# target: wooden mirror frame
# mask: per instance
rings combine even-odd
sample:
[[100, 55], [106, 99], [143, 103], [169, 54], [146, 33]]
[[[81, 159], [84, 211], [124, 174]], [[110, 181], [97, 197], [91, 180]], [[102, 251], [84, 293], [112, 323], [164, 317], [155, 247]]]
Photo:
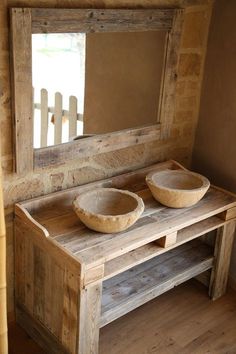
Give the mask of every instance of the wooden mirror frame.
[[[64, 164], [68, 161], [101, 153], [115, 150], [138, 144], [167, 138], [169, 134], [174, 112], [175, 88], [177, 73], [178, 53], [183, 21], [183, 9], [79, 9], [23, 8], [10, 8], [11, 28], [12, 95], [13, 99], [14, 129], [15, 169], [18, 174], [23, 174], [39, 168], [55, 165]], [[149, 31], [152, 30], [167, 30], [165, 53], [161, 87], [158, 120], [157, 124], [98, 135], [84, 139], [37, 149], [33, 149], [32, 90], [32, 34], [39, 33], [58, 33], [99, 32]]]

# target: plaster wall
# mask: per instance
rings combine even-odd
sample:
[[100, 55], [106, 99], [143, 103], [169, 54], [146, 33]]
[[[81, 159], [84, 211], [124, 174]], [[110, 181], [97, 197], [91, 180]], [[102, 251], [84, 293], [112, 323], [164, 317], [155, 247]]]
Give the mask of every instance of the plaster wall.
[[[106, 0], [0, 0], [0, 122], [2, 161], [4, 177], [4, 198], [7, 227], [7, 260], [8, 310], [10, 320], [14, 312], [14, 286], [13, 207], [15, 202], [97, 180], [157, 162], [172, 158], [186, 165], [190, 164], [193, 142], [198, 114], [199, 102], [203, 69], [210, 17], [211, 17], [212, 0]], [[8, 8], [13, 6], [50, 7], [84, 7], [89, 8], [93, 7], [102, 8], [138, 8], [181, 7], [186, 8], [177, 76], [175, 115], [169, 139], [138, 145], [124, 149], [83, 159], [79, 159], [59, 166], [35, 171], [19, 178], [13, 171], [14, 156], [12, 145], [12, 124], [9, 56], [9, 27]]]
[[[233, 0], [218, 0], [215, 4], [209, 34], [209, 39], [206, 59], [199, 118], [199, 122], [196, 134], [196, 139], [193, 152], [193, 168], [206, 175], [215, 184], [236, 193], [236, 84], [236, 24], [235, 20], [236, 8], [236, 2]], [[236, 242], [235, 242], [233, 251], [231, 267], [231, 275], [236, 283]]]
[[144, 125], [157, 123], [158, 115], [158, 108], [162, 75], [163, 62], [165, 50], [166, 31], [153, 31], [149, 32], [94, 33], [86, 35], [86, 59], [85, 82], [84, 128], [84, 133], [89, 134], [101, 134]]

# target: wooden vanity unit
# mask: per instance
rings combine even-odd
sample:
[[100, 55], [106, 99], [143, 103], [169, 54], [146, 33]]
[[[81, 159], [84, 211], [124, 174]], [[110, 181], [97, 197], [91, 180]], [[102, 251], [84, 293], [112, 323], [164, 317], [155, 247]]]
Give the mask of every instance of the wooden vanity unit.
[[[154, 200], [145, 182], [145, 177], [151, 170], [182, 169], [179, 164], [173, 161], [167, 161], [125, 174], [16, 204], [15, 210], [16, 252], [15, 266], [16, 270], [16, 310], [18, 323], [49, 353], [65, 353], [94, 354], [98, 353], [99, 337], [99, 329], [114, 320], [188, 279], [201, 275], [201, 279], [209, 286], [209, 296], [215, 300], [225, 293], [227, 282], [231, 251], [234, 237], [236, 213], [236, 196], [216, 187], [211, 187], [202, 200], [193, 207], [181, 209], [173, 209], [165, 207]], [[143, 198], [145, 205], [145, 211], [139, 220], [127, 231], [116, 234], [102, 234], [87, 229], [79, 220], [72, 208], [72, 202], [78, 194], [96, 187], [114, 187], [133, 191]], [[209, 237], [203, 236], [214, 229], [213, 242], [209, 242]]]

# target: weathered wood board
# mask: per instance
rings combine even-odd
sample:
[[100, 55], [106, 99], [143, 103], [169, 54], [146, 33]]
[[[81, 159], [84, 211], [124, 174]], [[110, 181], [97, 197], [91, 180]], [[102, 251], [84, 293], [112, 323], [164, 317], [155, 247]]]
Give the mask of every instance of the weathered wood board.
[[[145, 182], [145, 175], [153, 170], [180, 169], [180, 165], [173, 161], [169, 161], [125, 174], [17, 204], [15, 209], [16, 213], [15, 223], [16, 237], [16, 296], [18, 319], [20, 323], [25, 320], [30, 333], [46, 350], [53, 344], [53, 353], [98, 353], [99, 328], [184, 281], [212, 269], [210, 283], [210, 295], [214, 300], [226, 292], [230, 256], [235, 226], [235, 218], [236, 196], [213, 186], [200, 202], [190, 208], [178, 209], [167, 208], [154, 200]], [[112, 187], [131, 190], [143, 198], [145, 209], [141, 218], [126, 231], [115, 234], [104, 234], [89, 230], [79, 220], [72, 208], [72, 202], [78, 194], [96, 187]], [[217, 230], [216, 246], [204, 243], [197, 239], [213, 230]]]

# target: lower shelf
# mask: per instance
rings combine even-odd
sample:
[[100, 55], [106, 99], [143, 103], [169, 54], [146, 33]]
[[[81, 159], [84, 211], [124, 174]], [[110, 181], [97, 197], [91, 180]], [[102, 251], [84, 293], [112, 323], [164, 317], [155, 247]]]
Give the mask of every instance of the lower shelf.
[[105, 281], [103, 285], [102, 310], [100, 328], [138, 307], [181, 283], [186, 281], [211, 268], [213, 264], [213, 249], [207, 245], [198, 240], [194, 240], [179, 247], [163, 254], [146, 262]]

